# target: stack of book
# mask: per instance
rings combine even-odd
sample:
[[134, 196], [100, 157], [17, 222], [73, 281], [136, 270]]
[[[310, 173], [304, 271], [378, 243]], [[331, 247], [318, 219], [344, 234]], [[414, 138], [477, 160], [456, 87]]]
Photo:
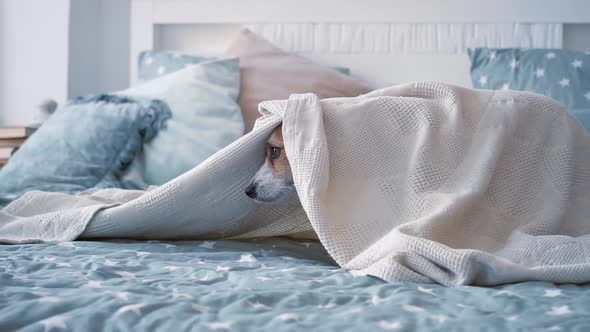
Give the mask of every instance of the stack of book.
[[25, 141], [35, 130], [37, 128], [25, 127], [0, 127], [0, 167], [4, 166], [11, 156]]

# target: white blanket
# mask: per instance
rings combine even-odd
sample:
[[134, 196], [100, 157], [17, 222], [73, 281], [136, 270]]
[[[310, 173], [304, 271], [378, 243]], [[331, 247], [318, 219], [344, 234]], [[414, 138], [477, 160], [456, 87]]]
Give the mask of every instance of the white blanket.
[[[313, 230], [338, 264], [356, 273], [372, 275], [390, 281], [436, 282], [448, 285], [474, 284], [487, 285], [533, 280], [573, 283], [590, 282], [590, 138], [577, 122], [557, 103], [538, 95], [506, 91], [471, 90], [438, 83], [416, 83], [396, 86], [355, 98], [318, 99], [312, 94], [292, 96], [288, 101], [269, 101], [261, 104], [262, 117], [252, 132], [177, 179], [147, 192], [112, 190], [91, 192], [78, 196], [32, 192], [0, 211], [0, 241], [13, 243], [69, 240], [92, 237], [120, 237], [153, 239], [245, 237], [285, 235]], [[257, 205], [245, 196], [244, 189], [264, 160], [264, 145], [269, 134], [282, 121], [287, 155], [290, 161], [299, 198], [281, 206]]]

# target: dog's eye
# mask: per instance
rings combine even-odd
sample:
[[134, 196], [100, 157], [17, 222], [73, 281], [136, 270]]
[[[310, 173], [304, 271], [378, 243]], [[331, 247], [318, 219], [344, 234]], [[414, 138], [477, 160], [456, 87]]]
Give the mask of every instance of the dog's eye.
[[281, 149], [276, 147], [271, 147], [271, 151], [270, 152], [271, 159], [276, 159], [280, 156], [281, 152]]

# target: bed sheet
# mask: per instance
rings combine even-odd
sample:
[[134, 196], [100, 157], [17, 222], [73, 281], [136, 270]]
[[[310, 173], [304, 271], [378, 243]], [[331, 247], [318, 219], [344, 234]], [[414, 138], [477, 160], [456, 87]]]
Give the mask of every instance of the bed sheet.
[[80, 242], [0, 246], [0, 331], [300, 331], [370, 331], [393, 330], [397, 331], [554, 330], [590, 330], [590, 287], [533, 282], [491, 288], [465, 287], [448, 288], [443, 286], [402, 283], [389, 284], [371, 277], [353, 275], [337, 267], [319, 243], [276, 238], [242, 241], [134, 242], [130, 241]]

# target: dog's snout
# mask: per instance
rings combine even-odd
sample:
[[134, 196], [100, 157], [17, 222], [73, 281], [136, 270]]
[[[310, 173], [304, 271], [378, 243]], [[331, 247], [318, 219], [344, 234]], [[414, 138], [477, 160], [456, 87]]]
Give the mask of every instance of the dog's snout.
[[252, 183], [245, 189], [245, 193], [248, 197], [252, 198], [256, 198], [257, 194], [256, 193], [256, 187], [254, 183]]

